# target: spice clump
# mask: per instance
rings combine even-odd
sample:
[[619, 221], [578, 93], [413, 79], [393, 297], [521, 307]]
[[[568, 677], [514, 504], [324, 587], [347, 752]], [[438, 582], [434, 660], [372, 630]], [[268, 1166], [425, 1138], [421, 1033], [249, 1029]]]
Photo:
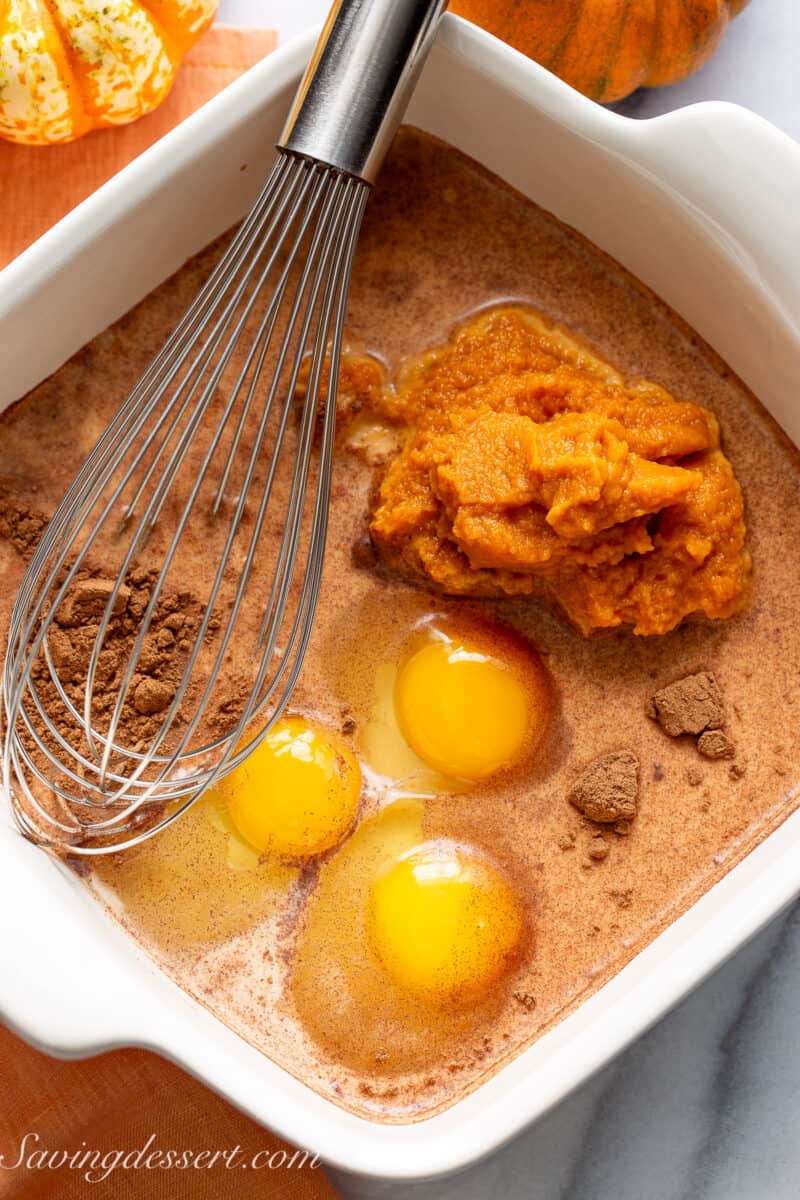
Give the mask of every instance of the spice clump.
[[734, 758], [735, 748], [733, 741], [724, 731], [717, 729], [709, 729], [702, 733], [698, 739], [697, 746], [699, 753], [705, 757], [714, 760]]
[[568, 800], [590, 820], [602, 824], [613, 824], [619, 821], [630, 821], [637, 815], [639, 784], [639, 763], [635, 754], [628, 750], [620, 750], [597, 758], [586, 767], [568, 793]]
[[684, 677], [657, 691], [653, 696], [648, 708], [648, 713], [671, 738], [686, 734], [697, 736], [708, 730], [720, 730], [725, 723], [725, 707], [721, 691], [713, 674], [708, 671], [702, 671]]
[[[712, 672], [704, 670], [683, 677], [658, 690], [647, 703], [646, 712], [672, 738], [688, 735], [696, 738], [696, 748], [700, 755], [709, 760], [723, 760], [735, 758], [736, 746], [724, 727], [726, 720], [726, 708], [721, 688]], [[699, 786], [703, 775], [694, 768], [690, 768], [686, 778], [691, 786]], [[744, 765], [732, 764], [730, 771], [731, 779], [739, 779], [744, 773]]]

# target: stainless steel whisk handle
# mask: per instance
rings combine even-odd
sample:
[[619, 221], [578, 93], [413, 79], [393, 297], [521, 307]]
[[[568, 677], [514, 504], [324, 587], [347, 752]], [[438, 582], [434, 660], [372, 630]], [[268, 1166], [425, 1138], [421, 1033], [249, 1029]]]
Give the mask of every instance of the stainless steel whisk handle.
[[372, 184], [398, 127], [448, 0], [335, 0], [311, 61], [296, 96], [278, 145], [282, 148], [329, 165]]

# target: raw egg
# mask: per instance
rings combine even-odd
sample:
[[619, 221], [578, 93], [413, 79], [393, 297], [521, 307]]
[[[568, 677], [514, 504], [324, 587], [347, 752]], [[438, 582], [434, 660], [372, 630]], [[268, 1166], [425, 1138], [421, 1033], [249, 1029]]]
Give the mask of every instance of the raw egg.
[[453, 622], [427, 623], [400, 665], [395, 683], [394, 702], [398, 727], [409, 746], [429, 767], [451, 778], [480, 782], [509, 769], [531, 755], [549, 722], [549, 692], [543, 667], [531, 647], [505, 630], [479, 626], [459, 631]]
[[337, 1064], [387, 1077], [404, 1070], [423, 1071], [470, 1046], [503, 1005], [511, 973], [526, 949], [528, 925], [524, 894], [510, 874], [476, 846], [443, 838], [430, 839], [425, 813], [431, 801], [406, 795], [363, 819], [352, 837], [324, 862], [302, 912], [292, 958], [290, 997], [302, 1026]]
[[314, 725], [302, 716], [292, 715], [280, 719], [249, 758], [219, 784], [217, 790], [225, 799], [232, 824], [244, 840], [263, 855], [292, 860], [317, 856], [333, 848], [349, 833], [356, 819], [361, 795], [361, 775], [358, 763], [346, 745], [328, 730]]
[[418, 846], [391, 865], [373, 885], [370, 898], [369, 931], [371, 946], [388, 974], [403, 990], [435, 1003], [450, 1003], [482, 995], [510, 969], [522, 943], [524, 924], [523, 911], [516, 892], [503, 874], [477, 851], [449, 841], [435, 841]]
[[207, 794], [182, 816], [155, 837], [124, 853], [98, 858], [94, 874], [114, 908], [119, 909], [158, 948], [171, 954], [221, 944], [269, 919], [284, 908], [298, 871], [280, 862], [260, 863], [258, 854], [238, 837], [218, 796]]

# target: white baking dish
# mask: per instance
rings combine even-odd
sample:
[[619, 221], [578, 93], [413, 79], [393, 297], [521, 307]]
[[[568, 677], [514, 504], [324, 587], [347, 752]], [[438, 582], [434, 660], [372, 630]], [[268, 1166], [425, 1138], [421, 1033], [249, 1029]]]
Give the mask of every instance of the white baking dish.
[[[403, 1128], [375, 1125], [339, 1110], [261, 1056], [172, 984], [102, 912], [79, 882], [13, 832], [5, 804], [0, 804], [0, 1015], [25, 1038], [56, 1054], [81, 1056], [119, 1045], [149, 1046], [180, 1063], [260, 1121], [345, 1169], [386, 1178], [422, 1177], [458, 1168], [489, 1152], [553, 1105], [630, 1042], [800, 892], [800, 814], [796, 814], [593, 997], [484, 1086], [440, 1116]], [[472, 155], [612, 254], [679, 311], [737, 370], [797, 442], [800, 432], [800, 147], [750, 112], [723, 104], [705, 104], [640, 124], [600, 109], [501, 44], [450, 16], [444, 25], [408, 118]], [[244, 212], [265, 173], [279, 125], [312, 43], [305, 40], [277, 52], [129, 166], [0, 274], [0, 406], [18, 398]]]

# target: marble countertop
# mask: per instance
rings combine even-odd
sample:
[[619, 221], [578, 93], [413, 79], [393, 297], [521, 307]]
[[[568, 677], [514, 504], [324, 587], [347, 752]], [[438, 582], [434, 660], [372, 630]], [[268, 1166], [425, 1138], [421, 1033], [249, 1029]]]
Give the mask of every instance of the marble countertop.
[[[479, 1166], [442, 1182], [384, 1186], [336, 1176], [346, 1200], [712, 1200], [798, 1200], [800, 1193], [800, 1037], [797, 1030], [800, 987], [800, 904], [776, 921], [626, 1053], [526, 1133]], [[616, 107], [631, 117], [647, 117], [704, 99], [723, 99], [747, 105], [800, 141], [800, 4], [795, 0], [755, 0], [733, 25], [716, 57], [694, 77], [671, 88], [637, 94]], [[285, 38], [322, 19], [329, 0], [220, 0], [220, 17], [229, 23], [271, 25]]]
[[347, 1200], [796, 1200], [800, 1193], [800, 1040], [797, 1036], [797, 994], [800, 981], [800, 905], [775, 922], [622, 1056], [524, 1134], [477, 1167], [440, 1182], [395, 1186], [336, 1177]]

